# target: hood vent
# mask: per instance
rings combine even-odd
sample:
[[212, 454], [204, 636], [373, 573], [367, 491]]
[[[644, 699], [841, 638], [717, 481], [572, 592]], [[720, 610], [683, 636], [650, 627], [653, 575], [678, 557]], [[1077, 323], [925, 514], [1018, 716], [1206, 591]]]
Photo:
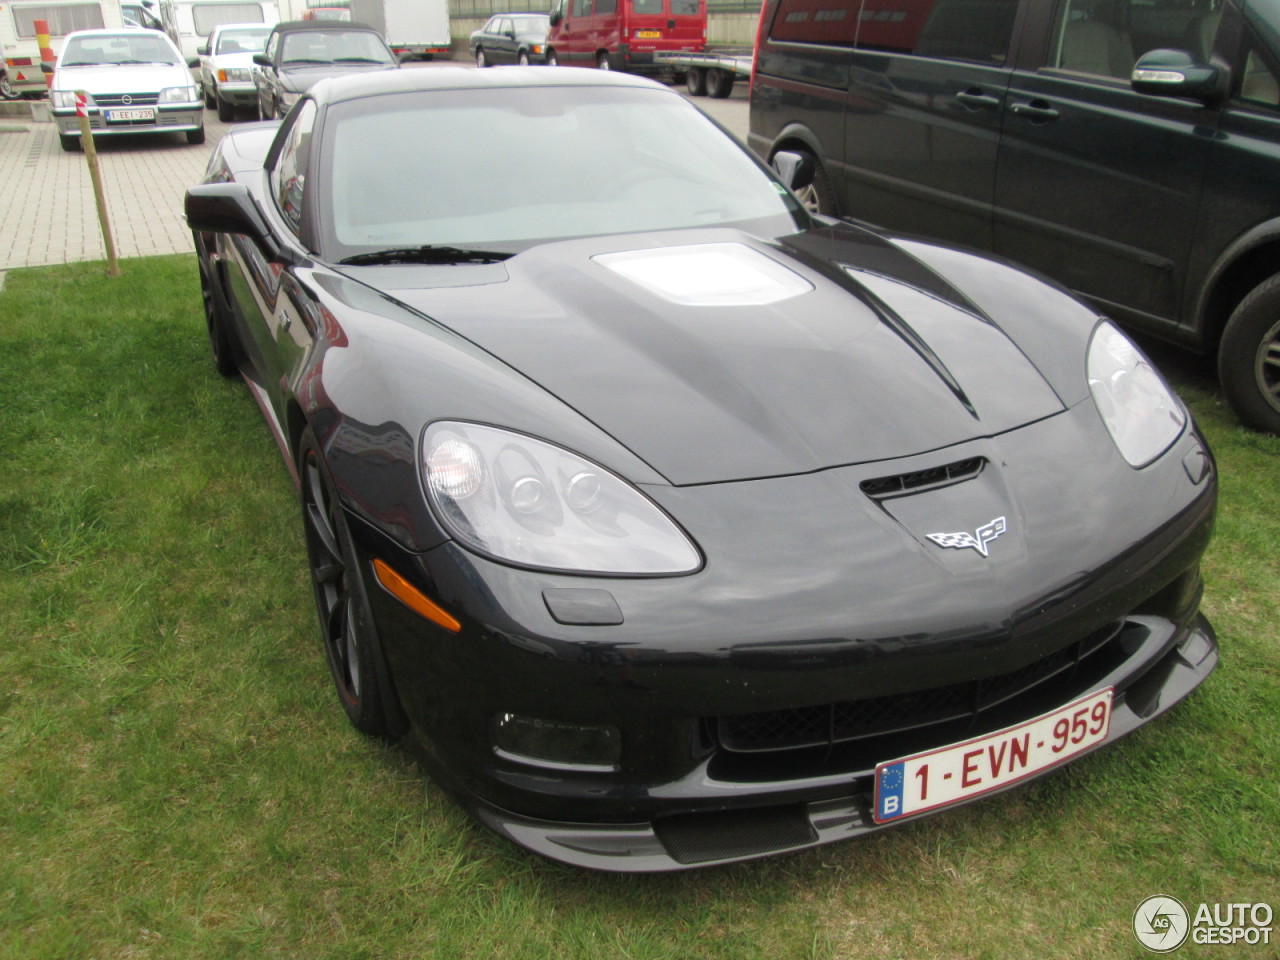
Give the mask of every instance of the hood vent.
[[943, 466], [862, 481], [860, 489], [870, 498], [880, 500], [926, 491], [962, 482], [977, 477], [988, 463], [984, 457], [974, 457]]

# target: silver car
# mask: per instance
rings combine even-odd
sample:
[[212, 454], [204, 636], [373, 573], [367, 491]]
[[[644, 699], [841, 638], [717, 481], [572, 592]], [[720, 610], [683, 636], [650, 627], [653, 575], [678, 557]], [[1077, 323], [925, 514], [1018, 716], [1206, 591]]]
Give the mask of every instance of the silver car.
[[79, 150], [81, 131], [77, 110], [77, 92], [87, 93], [86, 105], [90, 127], [95, 135], [155, 132], [183, 132], [191, 145], [205, 142], [203, 107], [198, 89], [179, 51], [164, 34], [134, 29], [108, 30], [76, 31], [67, 36], [53, 72], [53, 81], [50, 93], [53, 114], [64, 151]]
[[253, 54], [263, 51], [273, 25], [260, 23], [224, 24], [215, 27], [206, 43], [197, 48], [199, 59], [198, 78], [206, 106], [217, 109], [219, 119], [224, 122], [233, 122], [236, 106], [250, 107], [256, 116], [258, 99], [253, 74]]

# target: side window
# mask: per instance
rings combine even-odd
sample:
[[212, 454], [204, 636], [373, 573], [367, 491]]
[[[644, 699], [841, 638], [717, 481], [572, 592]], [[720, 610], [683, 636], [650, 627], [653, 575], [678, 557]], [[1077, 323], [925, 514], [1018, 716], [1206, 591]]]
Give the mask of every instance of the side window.
[[1004, 63], [1009, 52], [1018, 0], [925, 0], [910, 4], [885, 0], [782, 0], [771, 33], [776, 40], [856, 47], [860, 49], [967, 61], [996, 65]]
[[1247, 102], [1273, 107], [1280, 106], [1280, 81], [1276, 73], [1256, 50], [1249, 50], [1245, 59], [1245, 65], [1241, 80], [1239, 98]]
[[674, 16], [693, 16], [698, 14], [699, 4], [699, 0], [671, 0], [671, 14]]
[[1209, 61], [1223, 6], [1221, 0], [1065, 0], [1059, 10], [1048, 65], [1076, 72], [1125, 80], [1129, 80], [1136, 59], [1155, 49], [1177, 49], [1187, 51], [1203, 62]]
[[611, 15], [616, 14], [617, 8], [618, 0], [596, 0], [595, 11], [595, 15]]
[[577, 17], [589, 16], [591, 12], [591, 0], [572, 0], [572, 16]]
[[264, 51], [266, 58], [270, 60], [274, 63], [276, 51], [279, 45], [279, 33], [273, 33], [269, 39]]
[[306, 184], [310, 137], [316, 113], [314, 101], [306, 100], [301, 107], [287, 135], [287, 139], [277, 159], [271, 178], [272, 191], [281, 214], [295, 234], [299, 234]]

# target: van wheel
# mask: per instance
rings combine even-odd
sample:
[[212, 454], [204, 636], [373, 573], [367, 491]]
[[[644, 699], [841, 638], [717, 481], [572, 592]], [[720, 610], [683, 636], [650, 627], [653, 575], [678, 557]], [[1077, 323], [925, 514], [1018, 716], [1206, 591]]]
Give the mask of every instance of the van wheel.
[[814, 165], [814, 179], [810, 184], [796, 191], [796, 196], [807, 210], [811, 213], [837, 218], [839, 214], [833, 188], [824, 167], [811, 152], [803, 150], [795, 151]]
[[687, 71], [685, 80], [687, 92], [692, 96], [704, 96], [707, 91], [707, 71], [705, 68], [693, 67]]
[[1255, 429], [1280, 434], [1280, 273], [1258, 286], [1239, 304], [1228, 322], [1220, 346], [1218, 367], [1221, 384], [1228, 401], [1242, 421]]
[[598, 69], [607, 71], [612, 69], [612, 66], [608, 52], [602, 52], [598, 54], [596, 64]]
[[708, 95], [714, 98], [721, 99], [728, 98], [731, 94], [735, 80], [734, 73], [717, 68], [707, 68], [705, 81]]

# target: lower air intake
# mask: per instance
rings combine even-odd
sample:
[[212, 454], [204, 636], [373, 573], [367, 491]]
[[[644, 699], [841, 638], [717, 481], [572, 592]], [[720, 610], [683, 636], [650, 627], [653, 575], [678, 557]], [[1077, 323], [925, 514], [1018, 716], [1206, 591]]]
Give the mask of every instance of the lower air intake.
[[797, 848], [815, 842], [818, 837], [802, 806], [785, 806], [713, 813], [676, 815], [654, 820], [654, 830], [669, 855], [680, 864], [697, 864], [742, 857], [755, 856]]

